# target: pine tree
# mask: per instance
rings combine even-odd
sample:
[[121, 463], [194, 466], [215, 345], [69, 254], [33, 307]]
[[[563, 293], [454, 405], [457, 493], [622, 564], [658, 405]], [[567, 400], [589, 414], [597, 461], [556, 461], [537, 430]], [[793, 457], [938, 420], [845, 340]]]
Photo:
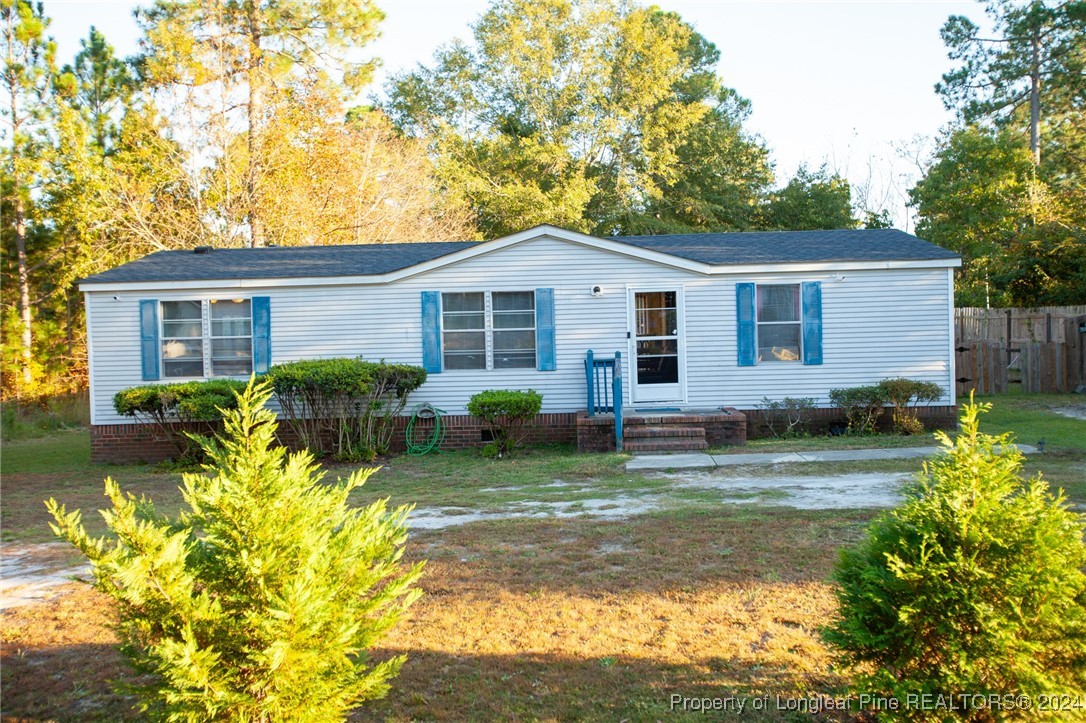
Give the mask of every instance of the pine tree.
[[350, 507], [348, 498], [375, 470], [359, 470], [344, 481], [327, 485], [309, 453], [287, 454], [275, 445], [275, 414], [263, 407], [271, 395], [267, 384], [251, 381], [236, 409], [226, 412], [224, 436], [203, 442], [210, 460], [205, 474], [185, 474], [182, 493], [188, 508], [174, 520], [156, 511], [151, 500], [124, 494], [111, 478], [104, 484], [113, 508], [102, 513], [116, 538], [90, 539], [82, 525], [79, 510], [69, 513], [53, 499], [46, 504], [57, 522], [52, 528], [91, 558], [97, 588], [117, 600], [122, 649], [151, 681], [142, 689], [145, 712], [164, 720], [209, 720], [312, 721], [341, 720], [360, 702], [384, 695], [404, 660], [403, 656], [372, 665], [366, 652], [421, 594], [414, 585], [422, 573], [422, 562], [406, 570], [401, 566], [408, 506], [387, 512], [385, 499], [364, 508]]

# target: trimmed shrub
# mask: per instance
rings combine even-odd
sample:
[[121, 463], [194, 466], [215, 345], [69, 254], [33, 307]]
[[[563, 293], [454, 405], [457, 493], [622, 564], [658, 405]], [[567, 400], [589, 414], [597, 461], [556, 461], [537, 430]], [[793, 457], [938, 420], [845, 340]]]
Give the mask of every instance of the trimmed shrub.
[[892, 413], [893, 429], [898, 434], [919, 434], [925, 430], [917, 415], [916, 404], [935, 402], [943, 396], [944, 390], [939, 384], [917, 381], [906, 378], [894, 378], [881, 381], [878, 386], [883, 392], [887, 401], [893, 406]]
[[338, 460], [370, 460], [389, 451], [396, 418], [402, 411], [410, 394], [425, 382], [427, 372], [419, 366], [367, 362], [360, 358], [331, 358], [293, 362], [272, 366], [267, 375], [287, 422], [304, 446], [315, 452], [329, 455]]
[[184, 474], [182, 493], [188, 509], [173, 519], [156, 511], [151, 500], [125, 495], [111, 478], [104, 485], [113, 509], [102, 512], [112, 535], [94, 540], [85, 533], [79, 510], [70, 513], [52, 499], [46, 504], [55, 521], [53, 530], [81, 550], [92, 561], [95, 587], [117, 601], [117, 628], [123, 651], [142, 675], [136, 679], [144, 711], [159, 720], [319, 721], [344, 719], [358, 703], [384, 695], [404, 660], [402, 655], [372, 666], [366, 653], [395, 623], [420, 593], [414, 586], [422, 573], [422, 562], [406, 570], [401, 564], [409, 507], [387, 511], [385, 499], [364, 508], [350, 507], [347, 499], [375, 470], [358, 470], [346, 480], [329, 485], [308, 451], [291, 455], [275, 445], [276, 415], [264, 407], [271, 394], [268, 384], [253, 381], [224, 416], [226, 433], [215, 441], [205, 440], [206, 474]]
[[848, 424], [847, 430], [849, 434], [862, 435], [873, 434], [877, 423], [887, 399], [885, 392], [882, 388], [877, 386], [862, 386], [830, 390], [829, 397], [832, 403], [845, 411]]
[[236, 409], [237, 394], [246, 388], [245, 382], [232, 379], [217, 379], [205, 381], [193, 381], [174, 384], [151, 384], [125, 389], [115, 395], [113, 401], [114, 408], [119, 414], [155, 424], [176, 449], [179, 462], [190, 463], [200, 461], [203, 453], [200, 443], [174, 424], [202, 422], [212, 427], [221, 422], [225, 410]]
[[757, 408], [762, 411], [765, 424], [774, 437], [790, 438], [802, 434], [811, 420], [811, 413], [815, 406], [815, 398], [798, 398], [786, 397], [782, 400], [774, 401], [764, 396]]
[[[1042, 478], [1022, 479], [1023, 458], [1008, 435], [992, 436], [979, 433], [978, 416], [992, 405], [970, 403], [963, 407], [960, 432], [954, 440], [937, 431], [944, 453], [929, 462], [908, 491], [906, 504], [875, 519], [858, 547], [844, 551], [836, 570], [839, 608], [836, 620], [824, 632], [825, 639], [836, 648], [842, 663], [859, 666], [858, 692], [891, 696], [903, 702], [912, 694], [951, 696], [1079, 694], [1086, 689], [1086, 560], [1083, 516], [1070, 511], [1061, 491], [1053, 496]], [[948, 711], [913, 711], [907, 717], [944, 720]], [[991, 710], [977, 710], [962, 716], [987, 720]]]
[[473, 395], [467, 406], [469, 413], [483, 420], [493, 439], [492, 443], [483, 452], [500, 457], [513, 454], [517, 446], [526, 436], [525, 425], [537, 416], [541, 410], [542, 395], [532, 390], [488, 390]]

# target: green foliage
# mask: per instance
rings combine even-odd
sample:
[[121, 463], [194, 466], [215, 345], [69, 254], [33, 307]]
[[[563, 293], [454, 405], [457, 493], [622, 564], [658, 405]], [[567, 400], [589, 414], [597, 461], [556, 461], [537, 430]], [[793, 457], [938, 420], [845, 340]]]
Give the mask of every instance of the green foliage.
[[985, 7], [994, 30], [984, 30], [965, 16], [951, 16], [940, 30], [949, 58], [961, 64], [944, 75], [936, 88], [948, 110], [955, 110], [967, 124], [991, 120], [1001, 126], [1026, 130], [1030, 122], [1029, 94], [1030, 75], [1037, 74], [1040, 115], [1054, 131], [1067, 123], [1076, 106], [1082, 109], [1086, 80], [1083, 75], [1083, 53], [1086, 48], [1086, 13], [1081, 2], [1048, 2], [1037, 0], [1028, 3], [994, 0]]
[[386, 112], [406, 134], [430, 140], [438, 158], [439, 171], [451, 194], [466, 198], [475, 210], [485, 237], [507, 234], [544, 222], [604, 235], [661, 230], [746, 228], [758, 206], [755, 201], [773, 178], [764, 144], [742, 129], [749, 107], [715, 75], [720, 51], [674, 13], [614, 0], [497, 0], [474, 25], [474, 44], [455, 42], [438, 52], [433, 65], [391, 78]]
[[858, 223], [852, 214], [851, 191], [848, 181], [832, 172], [824, 165], [817, 171], [811, 171], [803, 164], [784, 188], [772, 194], [765, 212], [766, 227], [779, 230], [849, 229], [857, 227]]
[[206, 474], [184, 474], [182, 493], [188, 509], [174, 520], [156, 511], [151, 500], [125, 495], [111, 478], [104, 486], [113, 508], [102, 512], [114, 537], [93, 539], [86, 534], [79, 510], [69, 513], [53, 499], [46, 504], [55, 521], [54, 531], [80, 549], [92, 562], [96, 587], [116, 600], [122, 650], [147, 677], [139, 679], [145, 712], [160, 720], [342, 720], [360, 702], [384, 695], [403, 662], [403, 655], [372, 666], [366, 653], [396, 622], [420, 593], [414, 586], [421, 574], [422, 562], [405, 571], [400, 562], [406, 537], [407, 506], [389, 512], [383, 499], [365, 508], [351, 508], [347, 497], [376, 470], [359, 470], [343, 481], [328, 485], [308, 452], [286, 456], [284, 448], [274, 446], [276, 416], [264, 407], [271, 394], [267, 384], [252, 381], [225, 416], [225, 434], [216, 441], [205, 441]]
[[115, 52], [102, 33], [92, 26], [87, 37], [80, 41], [81, 51], [75, 55], [73, 64], [64, 66], [57, 80], [58, 94], [66, 98], [73, 107], [77, 108], [93, 131], [93, 142], [99, 151], [109, 151], [119, 132], [118, 119], [131, 100], [136, 88], [132, 70], [125, 61], [115, 56]]
[[[1080, 694], [1086, 687], [1086, 554], [1083, 517], [1069, 510], [1061, 492], [1053, 496], [1040, 478], [1022, 479], [1023, 458], [1007, 435], [991, 436], [979, 432], [978, 416], [991, 405], [970, 403], [963, 407], [960, 433], [954, 440], [937, 431], [944, 453], [927, 463], [902, 506], [875, 519], [860, 545], [843, 553], [837, 571], [839, 614], [823, 634], [846, 664], [861, 666], [856, 688], [864, 693], [892, 695], [903, 702], [909, 694], [955, 695]], [[942, 720], [946, 711], [928, 717]]]
[[86, 393], [41, 398], [35, 404], [24, 404], [9, 401], [0, 408], [0, 435], [6, 441], [39, 437], [51, 432], [89, 427], [89, 400]]
[[332, 358], [292, 362], [271, 367], [267, 375], [289, 424], [304, 446], [315, 452], [328, 453], [338, 460], [372, 459], [388, 452], [396, 419], [405, 406], [408, 396], [426, 381], [426, 372], [422, 368], [408, 365], [368, 362], [360, 358]]
[[525, 426], [539, 414], [542, 403], [542, 395], [532, 390], [488, 390], [473, 395], [467, 406], [469, 413], [482, 419], [493, 437], [493, 443], [483, 450], [486, 455], [500, 457], [513, 454], [517, 446], [526, 435]]
[[957, 63], [936, 88], [948, 109], [956, 110], [961, 124], [945, 133], [923, 178], [909, 193], [918, 214], [917, 235], [962, 254], [964, 263], [956, 282], [956, 303], [960, 306], [1026, 306], [1075, 304], [1086, 296], [1086, 175], [1081, 153], [1086, 139], [1086, 73], [1082, 73], [1086, 49], [1086, 7], [1080, 2], [1054, 3], [1039, 1], [1024, 3], [995, 0], [985, 5], [993, 29], [984, 30], [964, 16], [951, 16], [941, 31], [950, 58]]
[[836, 406], [844, 410], [848, 423], [848, 433], [860, 435], [874, 434], [877, 422], [887, 401], [885, 389], [878, 385], [832, 389], [829, 394], [830, 401]]
[[176, 447], [180, 461], [184, 463], [200, 460], [202, 451], [201, 444], [176, 424], [206, 423], [212, 427], [223, 419], [224, 411], [236, 408], [237, 394], [245, 389], [245, 382], [231, 379], [217, 379], [205, 381], [194, 381], [175, 384], [154, 384], [128, 388], [115, 393], [113, 405], [118, 414], [134, 418], [145, 423], [154, 423], [165, 437]]
[[782, 400], [772, 400], [768, 397], [764, 397], [756, 407], [763, 412], [763, 417], [766, 425], [774, 437], [792, 438], [805, 432], [805, 427], [811, 422], [811, 413], [815, 406], [815, 398], [798, 398], [786, 397]]
[[902, 378], [894, 378], [881, 381], [878, 386], [883, 392], [887, 401], [893, 406], [892, 415], [894, 432], [901, 434], [918, 434], [923, 432], [924, 428], [917, 416], [916, 404], [935, 402], [946, 393], [940, 385], [930, 382], [924, 382]]
[[[956, 304], [960, 306], [1055, 305], [1076, 303], [1086, 296], [1086, 231], [1086, 189], [1063, 190], [1034, 171], [1027, 144], [1011, 132], [972, 126], [953, 131], [941, 141], [936, 158], [921, 181], [909, 193], [919, 215], [917, 230], [919, 236], [963, 255], [963, 266], [956, 279]], [[1086, 179], [1079, 169], [1068, 173], [1060, 171], [1061, 183]]]

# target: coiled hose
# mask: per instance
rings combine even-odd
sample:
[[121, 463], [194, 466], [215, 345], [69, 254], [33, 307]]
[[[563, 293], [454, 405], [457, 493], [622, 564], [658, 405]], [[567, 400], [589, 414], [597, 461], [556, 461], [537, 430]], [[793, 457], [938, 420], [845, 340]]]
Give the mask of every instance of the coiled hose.
[[[442, 417], [444, 410], [439, 409], [428, 403], [415, 405], [405, 431], [405, 441], [408, 455], [421, 456], [439, 448], [445, 434], [445, 430]], [[421, 419], [425, 420], [430, 419], [434, 420], [433, 428], [421, 443], [416, 443], [414, 429], [416, 421]]]

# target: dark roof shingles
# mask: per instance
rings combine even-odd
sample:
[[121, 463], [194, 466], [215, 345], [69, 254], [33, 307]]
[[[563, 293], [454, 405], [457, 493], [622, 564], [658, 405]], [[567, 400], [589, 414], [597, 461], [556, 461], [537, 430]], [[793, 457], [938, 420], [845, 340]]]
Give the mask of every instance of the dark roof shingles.
[[277, 247], [234, 249], [216, 248], [202, 255], [191, 250], [158, 252], [87, 278], [83, 282], [95, 283], [149, 281], [191, 281], [237, 279], [260, 279], [378, 275], [410, 267], [476, 245], [476, 242], [431, 242], [417, 243], [327, 246], [313, 247]]
[[[163, 281], [188, 281], [379, 275], [403, 269], [478, 245], [474, 242], [428, 242], [416, 243], [307, 247], [276, 247], [252, 249], [215, 249], [203, 255], [189, 251], [163, 251], [84, 279], [90, 283]], [[956, 259], [957, 254], [895, 229], [784, 232], [744, 232], [615, 237], [611, 240], [697, 262], [718, 265], [858, 261], [933, 260]]]
[[866, 230], [850, 230], [711, 233], [624, 237], [613, 239], [638, 247], [666, 253], [693, 261], [711, 264], [740, 264], [914, 260], [938, 260], [959, 258], [953, 252], [896, 229], [870, 229]]

